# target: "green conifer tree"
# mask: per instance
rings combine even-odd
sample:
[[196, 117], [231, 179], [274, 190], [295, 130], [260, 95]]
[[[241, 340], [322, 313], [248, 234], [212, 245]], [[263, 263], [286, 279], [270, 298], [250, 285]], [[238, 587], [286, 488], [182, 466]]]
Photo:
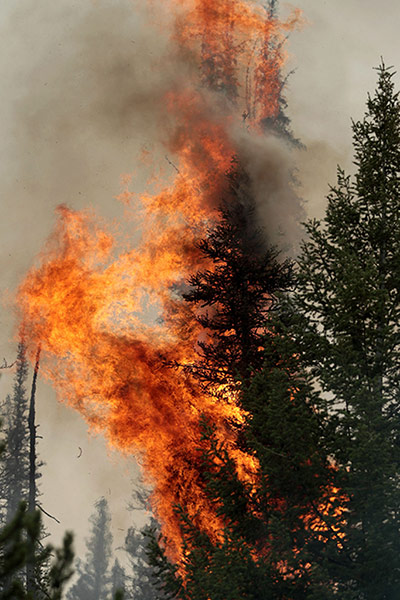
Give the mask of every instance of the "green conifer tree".
[[[43, 529], [41, 519], [41, 514], [38, 510], [29, 512], [27, 502], [21, 501], [15, 513], [0, 530], [0, 600], [7, 600], [17, 598], [23, 600], [41, 600], [45, 598], [49, 600], [61, 600], [62, 594], [66, 584], [72, 575], [73, 552], [72, 547], [72, 534], [68, 532], [65, 534], [62, 547], [57, 549], [48, 544], [44, 546], [41, 542]], [[25, 573], [29, 562], [33, 568], [33, 572], [38, 574], [37, 582], [41, 584], [33, 591], [27, 590]], [[5, 453], [5, 446], [3, 442], [0, 447], [0, 460], [2, 460]], [[24, 356], [24, 349], [20, 347], [20, 351]]]
[[399, 94], [394, 92], [393, 71], [381, 63], [376, 93], [368, 98], [366, 115], [361, 121], [353, 123], [356, 174], [352, 179], [339, 169], [337, 185], [329, 193], [326, 216], [323, 222], [313, 221], [307, 224], [308, 239], [304, 245], [300, 259], [296, 290], [289, 313], [297, 315], [293, 325], [299, 353], [312, 371], [316, 385], [322, 390], [329, 412], [326, 430], [327, 451], [333, 460], [345, 502], [345, 524], [338, 525], [343, 543], [324, 549], [327, 569], [338, 598], [356, 600], [393, 600], [400, 597], [400, 417], [399, 403], [400, 381], [400, 108]]
[[[37, 551], [37, 546], [40, 541], [42, 528], [40, 512], [28, 513], [26, 504], [22, 502], [14, 517], [5, 527], [0, 530], [0, 600], [40, 600], [44, 599], [53, 600], [61, 600], [64, 588], [72, 574], [73, 553], [72, 548], [72, 534], [66, 534], [61, 548], [55, 549], [50, 545], [42, 546], [40, 552]], [[32, 548], [35, 548], [34, 561], [35, 570], [42, 572], [42, 584], [40, 590], [33, 591], [27, 591], [24, 580], [21, 576], [21, 572], [26, 566], [32, 554]]]
[[[41, 476], [40, 468], [43, 464], [36, 455], [37, 427], [35, 422], [36, 386], [39, 364], [37, 359], [33, 377], [33, 381], [29, 399], [27, 394], [28, 365], [25, 342], [22, 335], [17, 350], [16, 370], [12, 395], [7, 397], [1, 408], [1, 413], [5, 429], [5, 448], [2, 458], [0, 474], [3, 524], [6, 525], [14, 519], [22, 501], [27, 501], [28, 510], [33, 515], [39, 505], [38, 499], [39, 495], [37, 481]], [[25, 565], [26, 590], [39, 596], [41, 590], [45, 590], [47, 585], [46, 581], [49, 565], [42, 560], [37, 560], [36, 552], [41, 557], [41, 542], [47, 536], [41, 519], [42, 530], [36, 545], [30, 544], [31, 555]]]

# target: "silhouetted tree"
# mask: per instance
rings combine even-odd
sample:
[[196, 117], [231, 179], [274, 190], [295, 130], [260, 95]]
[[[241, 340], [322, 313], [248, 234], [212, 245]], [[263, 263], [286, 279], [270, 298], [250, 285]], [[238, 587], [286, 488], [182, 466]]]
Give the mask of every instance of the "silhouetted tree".
[[[26, 504], [22, 502], [14, 517], [0, 532], [0, 599], [40, 600], [46, 598], [50, 600], [61, 600], [62, 594], [66, 584], [72, 574], [73, 553], [72, 548], [72, 534], [68, 533], [65, 535], [62, 548], [56, 550], [50, 545], [42, 546], [41, 551], [37, 551], [42, 529], [40, 512], [28, 513]], [[41, 589], [34, 592], [26, 590], [25, 582], [21, 574], [31, 557], [32, 553], [34, 547], [35, 570], [42, 572], [42, 584]]]
[[[18, 347], [13, 392], [12, 396], [7, 397], [1, 408], [5, 429], [5, 448], [1, 468], [1, 495], [4, 524], [9, 523], [14, 517], [22, 501], [26, 501], [28, 512], [33, 514], [39, 505], [38, 498], [37, 479], [41, 477], [40, 468], [43, 464], [38, 460], [36, 452], [36, 444], [35, 401], [36, 385], [39, 362], [37, 357], [29, 399], [27, 391], [28, 365], [24, 340], [22, 335]], [[25, 564], [26, 591], [37, 595], [46, 587], [46, 583], [41, 580], [48, 569], [42, 560], [38, 561], [35, 555], [36, 551], [40, 555], [41, 551], [40, 544], [46, 535], [42, 524], [42, 530], [37, 549], [33, 544], [29, 546], [31, 553]]]
[[87, 549], [85, 560], [78, 563], [77, 567], [78, 579], [68, 592], [67, 597], [68, 600], [105, 600], [110, 597], [110, 588], [109, 565], [111, 553], [112, 536], [110, 530], [110, 515], [107, 501], [103, 496], [95, 503], [95, 511], [90, 518], [91, 526], [91, 531], [86, 543]]
[[[0, 600], [19, 598], [23, 600], [41, 600], [45, 598], [52, 600], [61, 600], [63, 590], [72, 573], [71, 565], [73, 560], [72, 541], [72, 533], [65, 533], [62, 549], [55, 549], [50, 545], [43, 546], [41, 542], [43, 529], [39, 510], [28, 511], [27, 502], [21, 501], [15, 513], [5, 526], [0, 529]], [[27, 590], [25, 573], [29, 562], [32, 567], [33, 572], [37, 577], [34, 582], [40, 584], [33, 590]], [[17, 382], [22, 370], [20, 365], [24, 363], [24, 348], [20, 345], [18, 359], [22, 358], [17, 368]], [[0, 446], [0, 461], [5, 453], [5, 443]]]
[[[29, 437], [29, 459], [28, 482], [28, 511], [32, 516], [36, 510], [38, 503], [38, 497], [37, 480], [40, 475], [38, 471], [38, 464], [36, 450], [37, 439], [36, 410], [36, 394], [37, 380], [39, 368], [40, 352], [40, 347], [37, 352], [35, 363], [29, 403], [28, 423]], [[28, 556], [26, 567], [26, 586], [27, 592], [39, 596], [39, 589], [43, 590], [42, 573], [42, 569], [37, 567], [36, 553], [39, 551], [38, 545], [41, 540], [37, 540], [36, 546], [33, 542], [30, 547], [30, 556]], [[44, 536], [44, 531], [42, 531], [42, 539]]]
[[189, 291], [184, 294], [185, 301], [196, 306], [198, 320], [206, 335], [205, 341], [198, 341], [198, 359], [190, 369], [206, 388], [213, 391], [219, 386], [237, 387], [236, 383], [248, 383], [252, 374], [261, 368], [263, 361], [263, 338], [266, 332], [267, 314], [275, 308], [277, 294], [291, 285], [291, 265], [289, 260], [278, 261], [278, 251], [274, 248], [266, 248], [262, 232], [255, 227], [255, 218], [248, 176], [234, 163], [231, 171], [228, 175], [230, 186], [229, 194], [221, 209], [221, 222], [200, 241], [199, 248], [205, 259], [212, 262], [212, 268], [194, 274], [188, 281]]
[[20, 341], [18, 348], [15, 377], [12, 396], [7, 396], [1, 407], [1, 413], [5, 435], [5, 450], [3, 454], [1, 468], [1, 496], [3, 523], [9, 522], [15, 515], [22, 500], [28, 500], [29, 478], [29, 443], [27, 386], [28, 366], [24, 342]]
[[[130, 563], [130, 571], [132, 574], [130, 578], [130, 596], [136, 600], [160, 600], [163, 596], [155, 586], [155, 578], [154, 569], [151, 565], [147, 553], [147, 539], [143, 531], [139, 531], [132, 526], [128, 531], [125, 541], [125, 549], [128, 555]], [[153, 519], [149, 526], [158, 529], [156, 523]], [[146, 526], [144, 531], [148, 531]]]
[[110, 581], [111, 579], [111, 595], [113, 599], [116, 595], [118, 591], [124, 593], [124, 597], [126, 598], [125, 592], [126, 588], [126, 576], [124, 568], [120, 564], [117, 558], [116, 558], [112, 567], [111, 572]]

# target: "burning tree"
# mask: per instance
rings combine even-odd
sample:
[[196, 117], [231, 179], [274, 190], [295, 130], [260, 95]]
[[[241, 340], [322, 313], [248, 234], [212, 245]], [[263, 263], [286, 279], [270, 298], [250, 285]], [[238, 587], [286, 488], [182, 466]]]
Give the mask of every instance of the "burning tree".
[[[168, 113], [159, 120], [166, 151], [174, 154], [175, 178], [135, 204], [128, 188], [120, 195], [134, 221], [142, 213], [140, 245], [119, 250], [118, 239], [88, 211], [76, 212], [60, 206], [58, 224], [39, 260], [19, 287], [18, 303], [31, 348], [42, 347], [42, 373], [54, 384], [60, 397], [81, 413], [93, 430], [105, 432], [111, 444], [125, 452], [138, 454], [154, 490], [151, 501], [162, 529], [165, 548], [153, 545], [155, 562], [166, 575], [170, 593], [176, 597], [214, 598], [289, 598], [370, 597], [395, 594], [397, 545], [398, 467], [397, 354], [397, 279], [398, 103], [388, 72], [382, 68], [377, 98], [369, 101], [369, 116], [354, 128], [359, 172], [353, 185], [340, 173], [338, 186], [332, 193], [324, 231], [314, 222], [299, 265], [298, 289], [286, 313], [272, 319], [277, 294], [290, 285], [290, 265], [278, 262], [276, 251], [264, 248], [255, 231], [253, 217], [267, 221], [269, 238], [300, 213], [292, 188], [286, 148], [277, 132], [290, 137], [282, 109], [282, 49], [286, 34], [299, 20], [296, 12], [284, 23], [276, 15], [276, 2], [256, 3], [245, 0], [167, 0], [171, 47], [166, 62], [175, 60], [179, 75], [155, 102]], [[312, 389], [309, 367], [316, 383], [329, 394], [326, 400]], [[159, 311], [156, 320], [142, 318], [151, 302]], [[377, 591], [384, 575], [388, 589]], [[239, 166], [226, 177], [234, 158]], [[377, 452], [382, 452], [382, 466], [377, 467]], [[372, 474], [375, 487], [367, 496]], [[367, 582], [371, 569], [377, 578]]]
[[400, 103], [398, 93], [394, 93], [393, 72], [382, 63], [378, 70], [378, 86], [373, 97], [368, 97], [366, 114], [363, 120], [353, 123], [356, 172], [353, 180], [339, 169], [337, 186], [331, 189], [324, 223], [313, 221], [306, 226], [309, 240], [304, 243], [291, 310], [297, 316], [294, 330], [299, 352], [311, 369], [315, 382], [322, 390], [329, 413], [325, 443], [336, 470], [339, 484], [346, 498], [344, 520], [335, 524], [343, 543], [319, 549], [324, 554], [328, 580], [332, 581], [337, 598], [394, 599], [400, 594], [400, 522], [399, 518], [400, 494], [399, 477], [400, 455], [399, 433], [400, 339], [399, 334], [400, 290]]
[[229, 181], [229, 193], [221, 209], [221, 222], [197, 244], [205, 263], [210, 265], [210, 269], [200, 270], [188, 279], [189, 290], [183, 294], [185, 301], [193, 305], [197, 315], [197, 320], [204, 332], [203, 337], [198, 343], [198, 359], [188, 368], [210, 393], [227, 390], [233, 391], [239, 385], [248, 383], [253, 372], [259, 370], [263, 360], [263, 341], [269, 312], [275, 308], [277, 294], [289, 287], [292, 278], [290, 260], [278, 260], [279, 251], [275, 248], [266, 248], [265, 233], [257, 228], [249, 178], [236, 161], [227, 176]]
[[[211, 539], [179, 505], [183, 543], [183, 559], [178, 568], [168, 560], [162, 546], [153, 538], [150, 551], [164, 588], [172, 597], [187, 600], [210, 598], [296, 598], [395, 599], [400, 592], [399, 563], [400, 538], [399, 435], [399, 299], [400, 207], [399, 203], [400, 141], [400, 100], [394, 91], [393, 72], [381, 64], [376, 94], [368, 99], [366, 117], [353, 125], [357, 171], [354, 182], [339, 169], [337, 186], [330, 192], [324, 225], [312, 220], [307, 226], [308, 237], [299, 260], [295, 288], [277, 318], [268, 321], [264, 334], [265, 363], [258, 369], [251, 369], [250, 385], [241, 389], [240, 400], [247, 414], [239, 440], [258, 460], [260, 477], [252, 482], [238, 479], [237, 466], [206, 420], [203, 425], [203, 437], [199, 444], [206, 490], [223, 522], [220, 539]], [[191, 279], [194, 289], [186, 297], [213, 306], [210, 297], [218, 299], [213, 312], [200, 318], [209, 331], [210, 343], [201, 345], [198, 376], [221, 372], [218, 362], [221, 326], [226, 316], [219, 303], [221, 297], [237, 298], [239, 305], [241, 294], [225, 294], [224, 269], [217, 268], [212, 275], [202, 274]], [[220, 256], [229, 257], [229, 247], [221, 246], [221, 255], [215, 251], [211, 257], [218, 263]], [[229, 348], [220, 354], [228, 371]], [[201, 247], [205, 253], [216, 245], [212, 243], [202, 242]], [[234, 336], [234, 322], [225, 329]]]
[[[217, 438], [225, 443], [243, 478], [254, 468], [254, 459], [239, 442], [238, 433], [245, 420], [244, 410], [233, 395], [208, 394], [189, 370], [195, 363], [194, 348], [205, 332], [190, 303], [183, 302], [179, 292], [187, 290], [187, 278], [201, 270], [212, 269], [212, 261], [203, 257], [197, 243], [222, 220], [218, 207], [222, 198], [229, 195], [229, 181], [226, 176], [235, 156], [248, 173], [257, 218], [264, 216], [259, 189], [270, 186], [278, 208], [285, 207], [275, 220], [298, 213], [298, 200], [291, 187], [289, 162], [283, 142], [275, 135], [265, 136], [264, 120], [278, 118], [282, 86], [275, 81], [284, 57], [281, 49], [287, 33], [298, 21], [298, 12], [282, 22], [266, 8], [245, 0], [225, 0], [221, 3], [197, 1], [186, 4], [169, 0], [172, 56], [190, 57], [188, 73], [166, 91], [161, 102], [169, 117], [162, 120], [164, 143], [176, 162], [175, 177], [170, 185], [161, 185], [155, 195], [144, 195], [136, 206], [128, 189], [121, 196], [137, 226], [138, 213], [143, 215], [141, 243], [136, 247], [126, 247], [118, 253], [117, 235], [113, 235], [87, 211], [77, 212], [60, 206], [57, 226], [39, 260], [20, 287], [17, 300], [31, 345], [42, 349], [41, 374], [53, 382], [60, 396], [82, 414], [93, 430], [104, 431], [112, 444], [125, 452], [138, 453], [153, 488], [152, 505], [166, 537], [171, 555], [180, 557], [182, 537], [173, 505], [180, 502], [213, 538], [222, 526], [200, 478], [198, 446], [201, 433], [199, 418], [203, 414], [216, 425]], [[143, 314], [151, 303], [157, 307], [159, 319], [143, 319]], [[225, 93], [229, 81], [241, 91], [234, 99]], [[218, 57], [217, 65], [205, 67], [204, 62], [211, 53]], [[251, 116], [241, 115], [251, 97]], [[170, 369], [171, 363], [185, 366], [182, 370]], [[218, 71], [212, 79], [210, 69]]]
[[306, 598], [317, 592], [320, 598], [329, 598], [330, 594], [323, 582], [324, 572], [318, 563], [310, 570], [310, 561], [315, 558], [313, 548], [331, 540], [330, 519], [338, 500], [332, 490], [330, 465], [323, 445], [322, 408], [319, 397], [314, 393], [296, 352], [296, 346], [279, 317], [278, 295], [288, 291], [293, 281], [291, 261], [279, 259], [275, 248], [266, 248], [265, 235], [255, 227], [245, 175], [230, 172], [230, 202], [223, 207], [221, 221], [198, 245], [211, 269], [199, 272], [188, 280], [192, 289], [184, 294], [185, 300], [197, 309], [197, 318], [205, 332], [195, 363], [186, 367], [209, 393], [221, 396], [232, 395], [246, 415], [240, 426], [233, 424], [237, 431], [239, 447], [253, 458], [252, 471], [245, 462], [240, 470], [232, 452], [217, 435], [216, 427], [205, 417], [202, 422], [202, 437], [198, 439], [199, 469], [206, 493], [220, 520], [221, 528], [218, 536], [210, 536], [187, 511], [183, 502], [176, 506], [183, 542], [179, 567], [169, 561], [161, 541], [150, 535], [150, 555], [164, 591], [173, 598], [189, 600], [204, 598]]

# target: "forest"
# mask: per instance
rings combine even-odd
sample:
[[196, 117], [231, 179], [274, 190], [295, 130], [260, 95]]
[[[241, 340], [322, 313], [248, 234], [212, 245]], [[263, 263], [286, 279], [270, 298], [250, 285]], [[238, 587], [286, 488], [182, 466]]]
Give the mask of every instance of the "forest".
[[[400, 591], [399, 482], [400, 450], [399, 406], [400, 228], [400, 102], [393, 83], [393, 71], [380, 65], [376, 93], [368, 99], [365, 118], [353, 124], [355, 175], [351, 178], [339, 169], [336, 185], [331, 188], [324, 221], [308, 221], [300, 255], [296, 260], [283, 259], [274, 247], [265, 247], [264, 237], [238, 199], [249, 192], [245, 173], [235, 162], [228, 173], [230, 198], [221, 205], [221, 222], [199, 243], [199, 250], [214, 266], [190, 277], [184, 302], [208, 308], [197, 319], [210, 333], [207, 342], [201, 342], [196, 362], [184, 368], [200, 387], [210, 393], [216, 387], [235, 391], [247, 416], [237, 432], [240, 446], [258, 461], [255, 481], [239, 478], [233, 457], [216, 435], [212, 421], [201, 417], [197, 464], [202, 485], [222, 528], [217, 539], [202, 529], [179, 502], [175, 507], [181, 531], [182, 553], [179, 563], [169, 558], [155, 523], [142, 536], [133, 529], [127, 533], [126, 548], [133, 569], [129, 578], [116, 559], [111, 568], [108, 502], [103, 497], [95, 504], [86, 558], [77, 563], [78, 578], [65, 597], [69, 600], [115, 598], [175, 598], [184, 600], [293, 599], [397, 599]], [[1, 598], [60, 598], [72, 571], [71, 534], [66, 534], [63, 548], [54, 549], [46, 545], [36, 481], [40, 476], [40, 463], [35, 455], [34, 389], [28, 394], [28, 366], [23, 339], [18, 349], [13, 393], [2, 404], [4, 442], [1, 467]]]
[[[395, 70], [380, 61], [375, 92], [367, 97], [365, 116], [352, 124], [354, 173], [348, 174], [338, 167], [336, 183], [330, 187], [324, 218], [305, 221], [302, 241], [294, 255], [284, 251], [260, 220], [251, 171], [239, 151], [226, 154], [209, 143], [206, 167], [218, 159], [219, 179], [214, 172], [202, 174], [201, 196], [211, 196], [211, 179], [219, 182], [212, 190], [214, 207], [198, 226], [186, 212], [185, 229], [171, 229], [174, 244], [184, 249], [182, 274], [176, 284], [168, 273], [160, 294], [164, 311], [156, 326], [168, 327], [173, 341], [153, 342], [158, 329], [143, 328], [135, 340], [119, 330], [113, 339], [106, 330], [88, 323], [105, 286], [100, 274], [68, 253], [77, 246], [107, 248], [106, 235], [85, 236], [86, 222], [63, 208], [62, 250], [30, 274], [18, 291], [22, 320], [15, 363], [1, 368], [14, 368], [14, 390], [1, 402], [0, 511], [0, 599], [67, 600], [396, 600], [400, 597], [400, 107], [400, 99], [394, 83]], [[40, 482], [42, 466], [36, 417], [36, 385], [44, 356], [44, 371], [92, 425], [108, 429], [119, 447], [139, 448], [146, 457], [144, 466], [155, 480], [154, 491], [138, 487], [133, 500], [141, 506], [154, 507], [154, 515], [142, 532], [130, 527], [125, 533], [124, 561], [113, 555], [110, 512], [106, 498], [100, 497], [93, 508], [85, 556], [74, 556], [73, 533], [67, 531], [60, 548], [47, 543], [46, 518], [54, 518], [41, 503]], [[287, 116], [278, 40], [269, 38], [269, 78], [260, 94], [277, 82], [267, 108], [259, 103], [242, 116], [243, 123], [256, 118], [263, 136], [277, 138], [287, 147], [300, 147]], [[224, 61], [202, 53], [202, 76], [212, 94], [222, 94], [235, 105], [237, 82]], [[72, 278], [85, 322], [65, 315], [78, 304], [57, 284]], [[63, 373], [46, 364], [46, 352], [68, 357]], [[188, 173], [173, 166], [179, 179], [179, 198], [191, 193], [182, 181]], [[134, 255], [150, 282], [156, 268], [147, 269], [147, 255]], [[94, 409], [87, 398], [98, 395], [110, 402]], [[140, 416], [132, 415], [136, 401], [146, 406]], [[93, 285], [96, 293], [85, 296], [85, 283]], [[269, 2], [270, 20], [275, 18], [275, 2]], [[57, 294], [62, 297], [62, 309], [54, 309]], [[163, 212], [159, 222], [163, 235], [166, 218]], [[88, 350], [89, 338], [97, 341]], [[149, 256], [155, 253], [151, 239]]]

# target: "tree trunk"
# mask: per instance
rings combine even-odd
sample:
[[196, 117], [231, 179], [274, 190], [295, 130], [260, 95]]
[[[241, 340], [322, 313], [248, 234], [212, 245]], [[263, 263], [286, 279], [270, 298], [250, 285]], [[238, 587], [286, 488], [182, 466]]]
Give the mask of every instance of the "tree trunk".
[[[30, 441], [29, 464], [29, 483], [28, 506], [28, 513], [31, 514], [36, 510], [36, 497], [37, 493], [36, 486], [36, 436], [35, 413], [35, 401], [37, 378], [39, 369], [40, 353], [40, 345], [37, 352], [32, 383], [28, 420]], [[26, 588], [28, 593], [30, 592], [34, 593], [35, 589], [35, 567], [34, 563], [35, 555], [35, 550], [34, 543], [32, 540], [31, 548], [26, 570]]]

